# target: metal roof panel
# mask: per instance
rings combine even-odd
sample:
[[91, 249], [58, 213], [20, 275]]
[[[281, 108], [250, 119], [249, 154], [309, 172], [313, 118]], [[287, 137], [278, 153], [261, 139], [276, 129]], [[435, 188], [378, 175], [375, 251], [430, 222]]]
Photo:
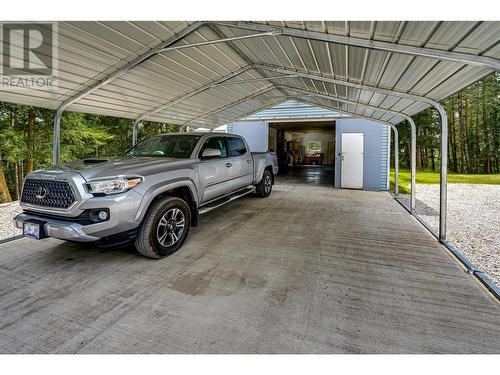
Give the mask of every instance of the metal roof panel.
[[[198, 121], [207, 125], [255, 109], [257, 105], [270, 104], [291, 95], [323, 105], [340, 106], [339, 102], [305, 95], [289, 89], [274, 89], [255, 98], [251, 95], [274, 83], [376, 105], [394, 108], [410, 115], [428, 105], [406, 99], [400, 100], [393, 96], [374, 94], [368, 89], [360, 91], [343, 85], [302, 78], [279, 78], [267, 81], [261, 78], [276, 75], [268, 71], [252, 70], [237, 76], [233, 80], [262, 79], [257, 81], [215, 87], [192, 96], [188, 93], [236, 71], [250, 62], [335, 78], [365, 85], [422, 95], [440, 100], [488, 74], [491, 69], [427, 57], [416, 57], [395, 52], [377, 51], [335, 43], [282, 35], [260, 37], [170, 51], [152, 57], [74, 103], [67, 109], [133, 118], [155, 109], [177, 97], [186, 96], [185, 100], [148, 116], [148, 120]], [[146, 21], [136, 22], [59, 22], [59, 48], [60, 87], [52, 91], [25, 90], [17, 92], [0, 91], [2, 100], [53, 108], [80, 91], [95, 84], [140, 55], [184, 30], [193, 23], [181, 21], [158, 22]], [[500, 22], [485, 22], [451, 21], [447, 22], [353, 21], [347, 22], [289, 21], [283, 22], [259, 22], [259, 25], [271, 25], [303, 30], [393, 43], [393, 48], [399, 45], [422, 46], [437, 49], [487, 55], [496, 59], [500, 59]], [[209, 25], [204, 25], [175, 44], [176, 46], [219, 39], [219, 34]], [[230, 37], [254, 35], [256, 31], [232, 27], [217, 25], [223, 35]], [[350, 109], [366, 114], [371, 112], [354, 105], [342, 105], [341, 108]], [[247, 96], [249, 101], [230, 105]], [[225, 107], [220, 113], [215, 114], [216, 109]], [[383, 116], [376, 110], [372, 116]], [[239, 56], [239, 49], [246, 56]]]

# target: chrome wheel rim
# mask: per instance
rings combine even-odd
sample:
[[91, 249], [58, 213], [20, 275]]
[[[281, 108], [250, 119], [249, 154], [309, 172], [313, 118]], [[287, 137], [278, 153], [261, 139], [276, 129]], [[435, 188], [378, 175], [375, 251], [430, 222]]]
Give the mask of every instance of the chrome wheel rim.
[[264, 178], [264, 189], [267, 195], [271, 190], [272, 184], [271, 175], [270, 177], [267, 173], [266, 176]]
[[161, 246], [168, 247], [172, 246], [179, 241], [184, 231], [185, 225], [185, 217], [183, 213], [180, 209], [176, 208], [172, 208], [165, 213], [160, 220], [157, 229], [157, 239]]

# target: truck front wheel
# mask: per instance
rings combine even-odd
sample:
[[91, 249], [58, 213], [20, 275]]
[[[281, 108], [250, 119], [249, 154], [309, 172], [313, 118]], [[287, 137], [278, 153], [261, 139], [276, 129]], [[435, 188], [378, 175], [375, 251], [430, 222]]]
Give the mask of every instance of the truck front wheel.
[[269, 170], [265, 170], [263, 174], [262, 178], [259, 184], [256, 185], [256, 191], [258, 196], [261, 197], [267, 197], [271, 194], [273, 182], [273, 178], [271, 173]]
[[139, 228], [138, 235], [135, 242], [135, 246], [139, 253], [147, 257], [154, 258], [162, 258], [175, 252], [181, 247], [187, 236], [189, 231], [191, 220], [191, 213], [188, 204], [182, 199], [175, 197], [166, 197], [157, 201], [151, 206]]

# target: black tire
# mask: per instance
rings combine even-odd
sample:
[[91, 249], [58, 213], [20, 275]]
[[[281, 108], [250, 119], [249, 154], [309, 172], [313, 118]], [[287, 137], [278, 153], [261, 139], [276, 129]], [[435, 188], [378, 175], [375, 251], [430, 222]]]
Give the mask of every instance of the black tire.
[[[158, 259], [169, 255], [180, 249], [188, 234], [191, 221], [191, 212], [187, 203], [182, 199], [175, 197], [166, 197], [157, 201], [150, 207], [139, 228], [138, 236], [135, 241], [135, 246], [138, 252], [146, 257]], [[183, 227], [178, 226], [183, 218]]]
[[273, 178], [272, 174], [269, 170], [265, 170], [263, 174], [262, 178], [259, 184], [256, 185], [256, 192], [259, 197], [263, 197], [263, 198], [267, 197], [271, 194], [272, 190], [273, 182]]

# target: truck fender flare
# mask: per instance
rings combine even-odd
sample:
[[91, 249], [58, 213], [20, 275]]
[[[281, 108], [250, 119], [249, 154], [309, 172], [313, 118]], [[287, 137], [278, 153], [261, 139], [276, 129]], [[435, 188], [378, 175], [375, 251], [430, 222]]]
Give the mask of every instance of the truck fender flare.
[[264, 160], [260, 159], [257, 161], [256, 170], [256, 179], [255, 184], [259, 184], [263, 177], [264, 171], [266, 168], [266, 166]]
[[190, 178], [185, 179], [179, 179], [169, 183], [166, 185], [160, 183], [152, 186], [147, 190], [142, 199], [136, 214], [135, 221], [137, 222], [141, 222], [145, 215], [152, 201], [159, 195], [170, 190], [182, 187], [187, 187], [190, 191], [192, 195], [194, 201], [197, 206], [199, 204], [198, 195], [195, 184]]

